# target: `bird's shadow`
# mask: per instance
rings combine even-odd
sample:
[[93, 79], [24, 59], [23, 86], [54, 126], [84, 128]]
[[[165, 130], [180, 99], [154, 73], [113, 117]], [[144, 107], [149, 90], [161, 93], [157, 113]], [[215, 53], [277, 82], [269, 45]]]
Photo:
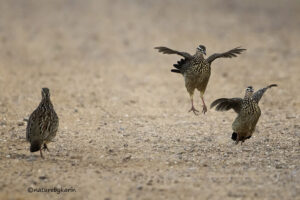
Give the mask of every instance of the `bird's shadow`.
[[36, 160], [40, 158], [40, 155], [29, 154], [19, 153], [10, 153], [10, 158], [12, 159], [16, 159], [23, 160], [32, 161]]

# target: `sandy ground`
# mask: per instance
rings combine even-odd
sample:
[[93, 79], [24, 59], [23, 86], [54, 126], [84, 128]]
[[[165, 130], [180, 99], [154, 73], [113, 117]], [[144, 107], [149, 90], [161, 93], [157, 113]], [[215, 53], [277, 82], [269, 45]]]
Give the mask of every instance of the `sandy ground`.
[[[227, 1], [169, 0], [165, 1], [127, 0], [100, 1], [58, 0], [54, 1], [22, 0], [12, 1], [0, 1], [0, 199], [104, 199], [108, 200], [125, 199], [300, 199], [300, 97], [299, 92], [300, 70], [300, 1], [243, 1], [233, 0]], [[193, 53], [199, 44], [206, 44], [208, 55], [241, 45], [249, 50], [237, 58], [215, 60], [212, 67], [212, 75], [205, 96], [208, 106], [215, 98], [244, 96], [244, 88], [251, 84], [256, 90], [274, 82], [280, 86], [267, 91], [260, 103], [262, 114], [257, 129], [253, 137], [242, 145], [235, 145], [231, 139], [231, 124], [235, 116], [233, 111], [222, 113], [211, 110], [205, 115], [196, 116], [187, 112], [190, 107], [189, 98], [181, 76], [170, 72], [173, 63], [178, 60], [179, 56], [158, 54], [152, 47], [162, 45]], [[60, 126], [56, 141], [49, 145], [50, 153], [46, 152], [44, 160], [39, 157], [39, 153], [29, 153], [29, 145], [25, 140], [26, 123], [22, 122], [38, 105], [41, 98], [40, 92], [42, 87], [49, 87], [53, 103], [60, 118]], [[74, 188], [77, 192], [55, 193], [28, 192], [28, 188], [55, 188]], [[201, 102], [198, 93], [195, 98], [197, 108], [201, 110]]]

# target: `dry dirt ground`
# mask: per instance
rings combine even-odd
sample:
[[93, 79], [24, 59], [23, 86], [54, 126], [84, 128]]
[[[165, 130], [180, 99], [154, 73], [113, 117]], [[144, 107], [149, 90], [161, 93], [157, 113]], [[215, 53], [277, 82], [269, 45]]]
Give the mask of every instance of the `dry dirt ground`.
[[[300, 199], [300, 99], [299, 92], [300, 70], [300, 1], [244, 1], [232, 0], [228, 1], [168, 0], [164, 1], [128, 0], [98, 1], [60, 0], [52, 1], [25, 0], [0, 1], [0, 199], [111, 199], [281, 199]], [[236, 114], [232, 111], [220, 113], [210, 109], [206, 115], [195, 116], [187, 112], [190, 107], [189, 97], [181, 76], [170, 72], [173, 63], [178, 60], [179, 56], [158, 54], [152, 47], [162, 45], [193, 53], [199, 44], [206, 45], [208, 54], [219, 52], [241, 45], [248, 50], [235, 59], [219, 59], [213, 62], [212, 74], [205, 96], [208, 106], [215, 98], [244, 96], [244, 88], [251, 84], [256, 90], [274, 82], [280, 86], [266, 92], [260, 103], [262, 114], [255, 135], [242, 145], [235, 145], [231, 139], [231, 124]], [[45, 160], [41, 159], [38, 153], [29, 153], [29, 145], [25, 140], [26, 123], [22, 120], [28, 117], [41, 101], [41, 87], [49, 87], [53, 104], [60, 118], [59, 132], [54, 142], [49, 145], [50, 152], [45, 152]], [[43, 188], [74, 188], [77, 192], [55, 193], [27, 192], [30, 187], [34, 189]], [[201, 109], [201, 102], [198, 93], [195, 97], [197, 109]]]

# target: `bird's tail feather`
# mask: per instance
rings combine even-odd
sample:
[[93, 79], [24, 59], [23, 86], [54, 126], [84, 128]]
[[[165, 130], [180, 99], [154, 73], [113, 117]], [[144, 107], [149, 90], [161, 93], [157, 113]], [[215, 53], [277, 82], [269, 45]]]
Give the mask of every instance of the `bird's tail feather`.
[[268, 88], [275, 87], [279, 86], [276, 84], [272, 84], [267, 87]]
[[36, 140], [32, 142], [30, 148], [30, 152], [35, 152], [40, 150], [41, 148], [41, 142], [37, 140]]
[[187, 62], [187, 59], [179, 59], [181, 60], [177, 61], [177, 64], [173, 64], [174, 67], [178, 69], [181, 69], [183, 65]]
[[180, 70], [176, 69], [171, 69], [171, 72], [177, 73], [181, 73]]
[[237, 140], [237, 133], [233, 132], [232, 135], [231, 139], [235, 141]]

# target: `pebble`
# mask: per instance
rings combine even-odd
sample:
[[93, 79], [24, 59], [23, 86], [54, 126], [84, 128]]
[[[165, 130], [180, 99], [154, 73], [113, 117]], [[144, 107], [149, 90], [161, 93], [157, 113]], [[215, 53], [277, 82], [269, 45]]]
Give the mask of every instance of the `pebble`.
[[147, 183], [147, 185], [152, 185], [153, 184], [153, 180], [149, 180]]
[[39, 179], [42, 180], [46, 180], [48, 178], [45, 176], [39, 176]]
[[1, 121], [0, 124], [0, 126], [6, 126], [8, 124], [4, 121]]
[[23, 122], [18, 122], [17, 125], [20, 126], [24, 126], [25, 123]]
[[294, 115], [288, 114], [286, 115], [286, 119], [291, 119], [296, 118]]
[[108, 151], [109, 153], [113, 153], [113, 149], [109, 149]]
[[285, 168], [284, 165], [280, 164], [278, 164], [274, 167], [277, 169], [281, 169]]
[[130, 160], [131, 159], [131, 155], [128, 156], [124, 158], [123, 157], [123, 162], [126, 162]]

